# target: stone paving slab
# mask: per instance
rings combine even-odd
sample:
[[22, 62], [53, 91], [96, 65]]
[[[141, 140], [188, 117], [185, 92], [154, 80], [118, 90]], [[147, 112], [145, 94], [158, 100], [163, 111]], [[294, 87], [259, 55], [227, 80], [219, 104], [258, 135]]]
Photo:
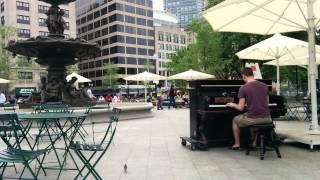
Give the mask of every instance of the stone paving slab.
[[[275, 152], [267, 152], [264, 161], [259, 160], [258, 152], [253, 152], [248, 156], [244, 155], [244, 151], [233, 151], [223, 147], [217, 148], [212, 148], [205, 151], [191, 151], [190, 148], [181, 146], [179, 137], [189, 135], [189, 111], [186, 109], [170, 110], [154, 111], [155, 116], [150, 118], [121, 121], [118, 124], [115, 138], [110, 148], [97, 167], [98, 172], [102, 175], [103, 179], [112, 180], [240, 180], [315, 180], [319, 179], [320, 171], [320, 158], [319, 149], [313, 152], [309, 152], [308, 148], [291, 143], [282, 145], [280, 148], [283, 158], [279, 160], [276, 156]], [[61, 179], [73, 179], [75, 172], [69, 171], [64, 171]], [[40, 179], [55, 179], [56, 172], [50, 171], [47, 177], [42, 176]], [[128, 165], [128, 170], [126, 174], [123, 169], [124, 164]], [[86, 126], [88, 130], [90, 126]]]

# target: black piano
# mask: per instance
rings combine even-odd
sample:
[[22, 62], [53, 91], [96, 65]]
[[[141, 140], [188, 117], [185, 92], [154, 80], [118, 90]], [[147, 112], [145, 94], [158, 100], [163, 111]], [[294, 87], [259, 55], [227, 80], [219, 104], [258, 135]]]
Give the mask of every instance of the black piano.
[[[233, 144], [232, 123], [233, 117], [244, 112], [240, 112], [232, 108], [226, 107], [225, 104], [229, 102], [239, 103], [237, 98], [239, 87], [245, 83], [241, 80], [202, 80], [200, 81], [192, 81], [189, 83], [190, 103], [190, 137], [181, 137], [182, 141], [181, 140], [182, 145], [186, 145], [187, 142], [190, 142], [192, 150], [199, 149], [204, 149], [208, 147], [225, 146], [229, 146]], [[269, 95], [269, 105], [272, 117], [274, 118], [285, 115], [286, 111], [283, 98], [281, 96]], [[241, 142], [248, 144], [250, 137], [248, 132], [241, 132]], [[265, 80], [261, 80], [270, 87], [270, 93], [271, 91], [271, 81]]]

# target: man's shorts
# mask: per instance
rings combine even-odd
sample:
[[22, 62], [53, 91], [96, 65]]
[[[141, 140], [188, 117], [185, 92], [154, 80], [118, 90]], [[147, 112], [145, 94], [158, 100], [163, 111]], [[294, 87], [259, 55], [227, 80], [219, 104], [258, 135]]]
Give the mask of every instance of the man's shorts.
[[246, 112], [245, 114], [241, 114], [235, 117], [235, 119], [236, 123], [240, 126], [238, 127], [243, 127], [252, 125], [256, 124], [271, 123], [272, 121], [271, 117], [257, 118], [251, 118], [247, 117], [247, 116]]

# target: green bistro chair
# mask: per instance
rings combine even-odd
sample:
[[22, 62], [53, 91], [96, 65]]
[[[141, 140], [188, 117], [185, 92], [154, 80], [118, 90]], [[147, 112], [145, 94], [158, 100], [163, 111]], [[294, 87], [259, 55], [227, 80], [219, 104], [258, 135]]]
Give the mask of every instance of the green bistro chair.
[[[99, 162], [108, 149], [114, 137], [116, 130], [116, 125], [118, 121], [121, 110], [114, 107], [113, 112], [108, 121], [96, 123], [92, 121], [92, 138], [93, 142], [88, 144], [88, 141], [81, 142], [77, 141], [75, 142], [71, 142], [71, 148], [83, 163], [83, 166], [79, 172], [74, 179], [87, 179], [90, 174], [97, 180], [102, 180], [102, 178], [95, 169], [95, 167]], [[100, 129], [104, 131], [97, 132], [95, 126], [97, 124], [99, 124]], [[97, 140], [99, 132], [102, 136], [101, 140]], [[101, 124], [107, 124], [107, 128], [102, 128]], [[115, 124], [113, 131], [112, 129], [112, 125]], [[84, 172], [86, 168], [87, 172]]]
[[[32, 150], [31, 146], [27, 139], [25, 129], [19, 123], [17, 115], [18, 114], [12, 113], [8, 114], [0, 114], [1, 119], [7, 118], [8, 124], [4, 125], [0, 125], [0, 137], [6, 145], [6, 149], [0, 151], [0, 166], [1, 178], [8, 179], [20, 179], [22, 178], [26, 179], [23, 175], [26, 168], [31, 173], [32, 179], [37, 179], [38, 174], [42, 168], [42, 163], [45, 155], [48, 150], [47, 149], [37, 150]], [[5, 170], [10, 162], [15, 164], [20, 163], [24, 165], [24, 166], [19, 178], [9, 177], [4, 177]], [[31, 168], [30, 164], [35, 158], [39, 165], [39, 169], [36, 171]], [[22, 149], [22, 143], [24, 140], [28, 142], [23, 146], [29, 146], [29, 148]], [[40, 156], [42, 156], [42, 160], [39, 160]], [[44, 170], [45, 176], [46, 174]]]

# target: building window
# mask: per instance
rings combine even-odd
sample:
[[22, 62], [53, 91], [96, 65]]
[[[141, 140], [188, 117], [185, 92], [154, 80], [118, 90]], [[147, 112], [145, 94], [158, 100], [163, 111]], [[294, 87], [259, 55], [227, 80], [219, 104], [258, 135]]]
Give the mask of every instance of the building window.
[[136, 65], [137, 63], [137, 59], [135, 58], [127, 57], [127, 64], [132, 64]]
[[39, 26], [41, 26], [46, 27], [47, 26], [46, 23], [46, 19], [43, 18], [39, 18], [38, 21]]
[[167, 33], [165, 33], [165, 37], [167, 42], [171, 42], [171, 34]]
[[129, 44], [136, 44], [136, 39], [137, 38], [133, 37], [126, 36], [126, 43]]
[[159, 41], [163, 41], [164, 39], [164, 34], [162, 33], [158, 33], [158, 39]]
[[135, 17], [129, 16], [125, 16], [125, 22], [135, 24]]
[[125, 32], [128, 33], [132, 34], [136, 34], [136, 28], [134, 27], [129, 26], [125, 26]]
[[18, 79], [25, 79], [32, 80], [33, 78], [33, 73], [31, 72], [18, 72]]
[[30, 17], [28, 16], [21, 15], [17, 15], [17, 23], [24, 24], [30, 24]]
[[136, 54], [136, 48], [131, 47], [127, 47], [126, 49], [126, 53], [129, 54]]
[[134, 7], [129, 5], [125, 5], [125, 12], [131, 13], [135, 14], [135, 8]]
[[141, 18], [137, 18], [137, 24], [140, 25], [146, 26], [146, 20]]
[[16, 8], [19, 10], [29, 11], [30, 9], [30, 4], [26, 2], [22, 2], [18, 1], [16, 3]]
[[67, 10], [63, 9], [64, 13], [63, 17], [67, 17], [67, 19], [70, 15], [70, 14], [69, 10]]
[[41, 31], [39, 31], [39, 36], [48, 36], [49, 34], [49, 32]]
[[136, 8], [136, 14], [144, 16], [146, 16], [146, 10], [145, 10], [141, 8]]
[[2, 13], [4, 10], [4, 2], [2, 2], [0, 6], [2, 7], [0, 9]]
[[138, 28], [137, 31], [138, 36], [139, 35], [146, 36], [146, 29]]
[[5, 23], [5, 17], [3, 16], [1, 16], [1, 25], [4, 25]]
[[182, 44], [185, 44], [186, 42], [186, 37], [184, 36], [180, 36], [180, 40]]
[[38, 5], [38, 12], [40, 13], [44, 13], [42, 14], [48, 13], [46, 12], [50, 9], [49, 8], [48, 6]]
[[30, 30], [28, 29], [18, 29], [18, 37], [23, 38], [30, 38]]

